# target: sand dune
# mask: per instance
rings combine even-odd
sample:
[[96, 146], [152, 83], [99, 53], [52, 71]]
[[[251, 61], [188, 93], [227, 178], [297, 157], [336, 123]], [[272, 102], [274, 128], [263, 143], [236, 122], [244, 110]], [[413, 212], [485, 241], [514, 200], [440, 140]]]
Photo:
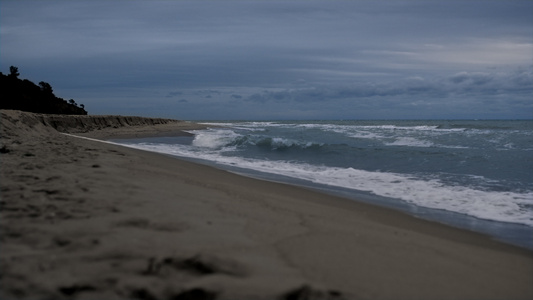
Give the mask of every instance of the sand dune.
[[1, 111], [0, 144], [0, 215], [1, 233], [0, 299], [435, 299], [533, 299], [533, 255], [530, 251], [493, 241], [485, 236], [414, 218], [398, 212], [336, 197], [301, 188], [243, 177], [220, 170], [166, 156], [60, 134], [58, 130], [96, 138], [184, 134], [180, 131], [203, 127], [199, 124], [166, 120], [109, 116], [103, 117], [46, 116], [14, 111]]

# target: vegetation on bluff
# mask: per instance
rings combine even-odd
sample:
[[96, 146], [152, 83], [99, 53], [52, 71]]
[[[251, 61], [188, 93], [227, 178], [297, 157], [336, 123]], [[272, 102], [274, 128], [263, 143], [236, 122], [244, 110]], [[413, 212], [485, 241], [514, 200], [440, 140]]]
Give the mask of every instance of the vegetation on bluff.
[[9, 75], [5, 75], [0, 71], [0, 109], [7, 109], [18, 110], [37, 113], [54, 114], [88, 115], [83, 104], [78, 104], [72, 99], [67, 101], [54, 95], [53, 90], [50, 84], [42, 81], [37, 85], [26, 79], [19, 79], [18, 67], [11, 66]]

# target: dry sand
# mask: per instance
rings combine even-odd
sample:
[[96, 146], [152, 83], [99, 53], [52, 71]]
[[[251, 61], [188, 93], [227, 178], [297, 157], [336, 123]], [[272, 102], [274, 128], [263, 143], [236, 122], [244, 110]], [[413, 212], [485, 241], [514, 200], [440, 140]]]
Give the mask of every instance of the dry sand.
[[[533, 252], [493, 241], [485, 236], [418, 219], [392, 210], [356, 202], [297, 187], [252, 179], [166, 156], [60, 134], [42, 116], [14, 111], [1, 111], [0, 178], [1, 190], [0, 299], [334, 299], [533, 299]], [[83, 134], [95, 137], [179, 134], [179, 130], [194, 128], [194, 123], [171, 122], [162, 125], [135, 126], [120, 124], [114, 130], [106, 129]]]

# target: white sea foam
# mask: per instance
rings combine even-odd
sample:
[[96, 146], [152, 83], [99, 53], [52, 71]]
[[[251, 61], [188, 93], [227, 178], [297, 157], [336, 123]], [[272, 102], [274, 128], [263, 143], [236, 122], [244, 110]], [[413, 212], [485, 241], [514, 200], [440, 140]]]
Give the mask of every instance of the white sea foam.
[[384, 144], [391, 146], [401, 146], [420, 147], [430, 147], [434, 146], [434, 143], [428, 141], [420, 140], [415, 138], [409, 137], [399, 137], [401, 138], [397, 138], [394, 142], [386, 143]]
[[[430, 139], [443, 134], [448, 134], [456, 132], [461, 132], [465, 129], [441, 129], [436, 126], [421, 126], [401, 127], [393, 125], [367, 126], [341, 125], [319, 124], [304, 124], [303, 127], [320, 129], [327, 132], [332, 132], [342, 134], [349, 137], [357, 139], [362, 139], [375, 140], [389, 146], [427, 147], [434, 147], [449, 148], [464, 149], [469, 147], [454, 145], [447, 145], [437, 144], [431, 141], [419, 138], [424, 137]], [[405, 136], [411, 133], [418, 133], [417, 138], [410, 136]], [[395, 131], [400, 129], [400, 133]], [[393, 142], [389, 140], [394, 139]]]
[[307, 148], [313, 145], [314, 144], [310, 142], [302, 143], [299, 142], [294, 140], [276, 137], [271, 139], [269, 145], [270, 145], [272, 149], [278, 149], [299, 146], [303, 148]]
[[277, 149], [283, 149], [293, 147], [299, 147], [303, 149], [315, 146], [321, 146], [321, 143], [315, 143], [308, 141], [300, 141], [292, 139], [279, 137], [271, 137], [260, 135], [256, 135], [250, 134], [244, 135], [237, 133], [233, 130], [238, 128], [234, 127], [232, 129], [218, 128], [206, 130], [192, 131], [191, 133], [195, 134], [195, 137], [192, 143], [193, 146], [219, 150], [224, 151], [235, 151], [240, 144], [248, 143], [249, 145], [260, 146], [267, 146], [274, 150]]
[[361, 130], [357, 130], [359, 131], [351, 132], [338, 132], [340, 133], [344, 133], [349, 137], [358, 139], [362, 139], [379, 140], [385, 138], [383, 135], [380, 135], [373, 132]]
[[294, 162], [251, 159], [233, 156], [226, 156], [216, 149], [224, 145], [226, 136], [218, 140], [215, 134], [206, 139], [201, 138], [191, 146], [162, 144], [136, 144], [127, 146], [163, 153], [192, 158], [207, 160], [221, 165], [236, 166], [246, 169], [292, 177], [316, 183], [369, 192], [377, 195], [399, 199], [420, 206], [451, 211], [469, 215], [480, 218], [504, 222], [520, 223], [533, 226], [533, 217], [530, 210], [524, 208], [533, 206], [533, 192], [524, 193], [485, 191], [462, 186], [455, 186], [447, 185], [436, 179], [419, 178], [403, 174], [383, 172], [373, 172], [349, 168], [326, 167]]
[[199, 131], [198, 130], [193, 141], [193, 145], [197, 147], [202, 147], [212, 149], [221, 149], [225, 147], [237, 138], [241, 136], [230, 129], [209, 129], [211, 130]]

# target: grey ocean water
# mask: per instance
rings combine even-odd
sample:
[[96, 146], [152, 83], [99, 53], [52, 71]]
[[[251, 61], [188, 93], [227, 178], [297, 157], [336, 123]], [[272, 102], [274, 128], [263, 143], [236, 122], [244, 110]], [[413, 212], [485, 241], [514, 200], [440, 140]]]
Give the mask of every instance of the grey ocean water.
[[306, 121], [220, 122], [207, 124], [222, 126], [193, 132], [195, 137], [164, 137], [115, 141], [129, 146], [178, 156], [213, 165], [246, 175], [307, 186], [340, 195], [402, 210], [417, 216], [489, 234], [501, 240], [533, 249], [533, 121], [483, 120], [461, 121]]

